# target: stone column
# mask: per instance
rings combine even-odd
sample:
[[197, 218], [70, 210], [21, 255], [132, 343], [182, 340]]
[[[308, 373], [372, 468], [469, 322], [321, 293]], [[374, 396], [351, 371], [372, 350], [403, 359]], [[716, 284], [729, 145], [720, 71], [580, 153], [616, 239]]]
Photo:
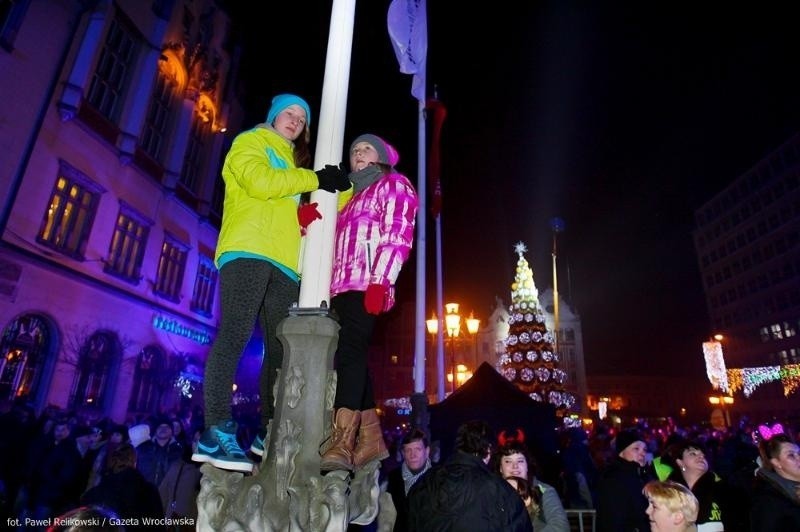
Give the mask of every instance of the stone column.
[[284, 346], [284, 359], [277, 386], [275, 415], [272, 421], [265, 459], [253, 475], [224, 471], [207, 464], [203, 465], [197, 529], [258, 532], [281, 531], [309, 531], [344, 532], [349, 523], [368, 524], [377, 518], [379, 508], [378, 461], [372, 461], [353, 474], [346, 471], [335, 471], [321, 475], [319, 448], [330, 427], [336, 381], [333, 365], [333, 357], [338, 339], [339, 325], [321, 309], [292, 309], [289, 316], [278, 326], [278, 336]]

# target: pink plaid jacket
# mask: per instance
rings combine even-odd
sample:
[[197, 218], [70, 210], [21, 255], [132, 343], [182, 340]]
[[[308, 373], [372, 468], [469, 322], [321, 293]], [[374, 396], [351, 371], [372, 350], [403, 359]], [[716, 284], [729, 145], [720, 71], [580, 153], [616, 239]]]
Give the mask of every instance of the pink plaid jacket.
[[369, 284], [379, 284], [389, 288], [384, 311], [389, 310], [394, 304], [394, 286], [402, 266], [409, 254], [412, 246], [418, 201], [417, 195], [410, 181], [401, 174], [394, 172], [386, 175], [354, 196], [338, 214], [334, 248], [333, 271], [330, 291], [332, 296], [348, 291], [365, 291]]

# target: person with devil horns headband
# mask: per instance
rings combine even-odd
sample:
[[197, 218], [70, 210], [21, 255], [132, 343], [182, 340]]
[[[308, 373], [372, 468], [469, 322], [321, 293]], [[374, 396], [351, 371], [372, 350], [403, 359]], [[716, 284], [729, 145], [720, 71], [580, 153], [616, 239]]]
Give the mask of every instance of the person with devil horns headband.
[[525, 436], [521, 429], [517, 429], [516, 434], [510, 435], [504, 431], [499, 434], [498, 439], [499, 446], [494, 452], [490, 461], [490, 469], [494, 470], [518, 489], [519, 483], [512, 480], [516, 478], [521, 478], [527, 481], [529, 498], [525, 501], [535, 532], [569, 532], [570, 528], [567, 516], [557, 491], [553, 486], [542, 482], [536, 478], [537, 465], [524, 442]]
[[495, 437], [487, 422], [480, 420], [472, 420], [461, 424], [458, 428], [455, 443], [455, 451], [444, 463], [429, 470], [412, 486], [408, 494], [409, 504], [408, 531], [413, 532], [452, 532], [459, 531], [482, 532], [533, 532], [533, 527], [522, 499], [509, 483], [501, 478], [487, 466]]

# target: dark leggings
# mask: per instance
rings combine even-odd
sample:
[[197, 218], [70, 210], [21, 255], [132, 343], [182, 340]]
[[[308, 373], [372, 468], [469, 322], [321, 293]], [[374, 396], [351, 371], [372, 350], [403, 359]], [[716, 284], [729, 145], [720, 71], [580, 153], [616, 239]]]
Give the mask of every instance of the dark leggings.
[[340, 326], [339, 339], [335, 357], [335, 364], [337, 375], [337, 385], [334, 408], [347, 408], [353, 410], [367, 410], [375, 407], [372, 385], [367, 363], [369, 344], [377, 316], [365, 312], [364, 303], [364, 291], [350, 291], [334, 296], [331, 300], [331, 308], [338, 318]]
[[253, 332], [254, 324], [258, 320], [264, 338], [265, 358], [262, 362], [259, 386], [261, 401], [261, 421], [264, 426], [274, 415], [274, 397], [273, 390], [278, 370], [283, 362], [283, 346], [277, 337], [277, 326], [288, 314], [289, 306], [298, 300], [299, 285], [268, 261], [253, 259], [235, 259], [220, 268], [221, 324], [206, 364], [204, 387], [206, 426], [214, 425], [231, 418], [231, 391], [239, 361]]

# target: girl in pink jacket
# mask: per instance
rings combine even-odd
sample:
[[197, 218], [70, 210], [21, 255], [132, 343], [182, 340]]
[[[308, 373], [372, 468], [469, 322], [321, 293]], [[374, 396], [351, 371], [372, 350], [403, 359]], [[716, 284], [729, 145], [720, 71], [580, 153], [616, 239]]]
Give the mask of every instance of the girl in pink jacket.
[[326, 442], [321, 463], [321, 470], [354, 470], [373, 460], [385, 459], [388, 455], [375, 405], [367, 363], [369, 344], [376, 317], [394, 306], [394, 286], [402, 266], [411, 251], [418, 203], [417, 195], [410, 181], [394, 169], [399, 159], [397, 151], [388, 143], [376, 135], [365, 134], [356, 138], [351, 145], [349, 154], [353, 195], [338, 214], [335, 238], [331, 293], [331, 307], [340, 324], [339, 340], [335, 358], [337, 382], [331, 438]]

